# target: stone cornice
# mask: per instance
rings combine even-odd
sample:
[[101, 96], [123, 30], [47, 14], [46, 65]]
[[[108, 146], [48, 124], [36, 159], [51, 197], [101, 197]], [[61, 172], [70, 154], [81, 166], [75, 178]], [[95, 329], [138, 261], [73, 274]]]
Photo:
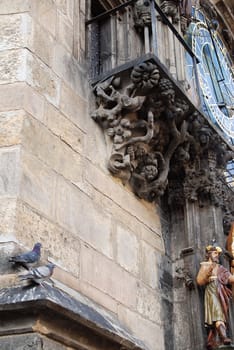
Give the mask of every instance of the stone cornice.
[[[30, 286], [26, 287], [6, 288], [0, 290], [0, 311], [1, 319], [5, 319], [5, 314], [14, 321], [17, 313], [17, 319], [21, 320], [17, 328], [17, 333], [34, 331], [59, 340], [65, 343], [69, 342], [73, 346], [80, 345], [83, 350], [89, 345], [87, 339], [94, 339], [98, 345], [102, 344], [102, 350], [106, 339], [107, 348], [122, 349], [147, 350], [147, 347], [141, 342], [137, 340], [112, 316], [107, 316], [107, 312], [102, 312], [99, 308], [95, 309], [93, 304], [83, 303], [64, 292], [47, 284], [42, 286]], [[14, 326], [14, 322], [6, 322], [4, 326], [0, 330], [0, 335], [15, 334]], [[26, 329], [23, 320], [26, 314], [28, 319], [32, 319], [32, 325], [27, 322], [28, 329]], [[77, 341], [79, 327], [81, 327], [82, 334], [80, 336], [82, 340], [79, 345]], [[62, 327], [65, 331], [64, 335], [55, 331]], [[70, 329], [70, 332], [66, 338], [66, 329]], [[74, 336], [74, 341], [72, 338], [72, 329], [75, 331]], [[65, 325], [61, 325], [64, 318]], [[48, 325], [47, 317], [50, 320]], [[46, 326], [42, 324], [45, 322]]]

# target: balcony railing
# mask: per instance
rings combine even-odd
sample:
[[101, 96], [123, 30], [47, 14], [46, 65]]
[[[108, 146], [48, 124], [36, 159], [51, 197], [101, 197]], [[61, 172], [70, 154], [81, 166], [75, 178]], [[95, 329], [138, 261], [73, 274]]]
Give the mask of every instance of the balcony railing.
[[198, 108], [200, 107], [200, 103], [196, 63], [198, 60], [184, 39], [179, 31], [179, 26], [175, 27], [171, 18], [166, 16], [161, 8], [154, 0], [146, 1], [140, 6], [136, 4], [137, 0], [129, 0], [112, 9], [99, 14], [87, 21], [85, 25], [89, 26], [90, 43], [89, 47], [90, 69], [90, 77], [93, 81], [101, 79], [112, 72], [116, 68], [124, 65], [146, 54], [152, 54], [156, 56], [175, 80], [179, 82]]

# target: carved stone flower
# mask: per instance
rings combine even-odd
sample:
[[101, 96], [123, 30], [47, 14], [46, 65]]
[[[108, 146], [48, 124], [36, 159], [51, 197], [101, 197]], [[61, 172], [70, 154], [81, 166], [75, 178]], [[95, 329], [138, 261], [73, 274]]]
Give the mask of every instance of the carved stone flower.
[[134, 68], [131, 74], [131, 79], [133, 83], [137, 88], [144, 89], [151, 89], [156, 86], [157, 86], [160, 76], [159, 72], [157, 68], [153, 63], [149, 62], [144, 62]]
[[116, 144], [120, 144], [127, 140], [131, 137], [132, 134], [130, 130], [129, 131], [130, 125], [130, 121], [124, 118], [123, 118], [120, 123], [116, 126], [112, 128], [108, 128], [107, 131], [107, 135], [111, 137], [113, 137], [113, 142]]
[[150, 182], [151, 181], [155, 180], [157, 178], [158, 174], [158, 170], [157, 166], [156, 166], [152, 164], [150, 165], [145, 165], [143, 169], [142, 170], [141, 175], [143, 175], [146, 179], [146, 180]]

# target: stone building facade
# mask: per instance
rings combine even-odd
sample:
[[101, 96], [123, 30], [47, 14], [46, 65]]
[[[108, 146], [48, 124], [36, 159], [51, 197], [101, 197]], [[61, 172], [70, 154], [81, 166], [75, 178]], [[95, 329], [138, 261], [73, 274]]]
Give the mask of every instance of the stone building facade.
[[[0, 210], [0, 348], [4, 350], [126, 349], [173, 350], [203, 349], [205, 340], [203, 324], [202, 291], [196, 286], [195, 277], [206, 246], [214, 237], [223, 247], [233, 218], [232, 189], [223, 182], [226, 165], [234, 159], [232, 142], [209, 119], [201, 108], [195, 77], [190, 81], [185, 71], [187, 49], [196, 65], [196, 59], [183, 39], [192, 17], [192, 2], [188, 1], [181, 8], [178, 1], [154, 1], [86, 0], [0, 0], [0, 7]], [[17, 277], [26, 270], [9, 262], [9, 257], [30, 249], [36, 241], [42, 244], [41, 265], [51, 260], [56, 266], [51, 280], [42, 285], [26, 285]], [[233, 56], [233, 1], [200, 1], [205, 14], [212, 8], [216, 16], [229, 53]]]

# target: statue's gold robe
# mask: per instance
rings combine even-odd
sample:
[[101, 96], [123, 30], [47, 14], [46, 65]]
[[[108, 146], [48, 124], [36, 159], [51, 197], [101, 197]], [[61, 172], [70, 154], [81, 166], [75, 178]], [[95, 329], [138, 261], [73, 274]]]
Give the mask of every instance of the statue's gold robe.
[[227, 285], [228, 285], [228, 281], [231, 274], [227, 269], [220, 265], [218, 268], [217, 275], [215, 278], [211, 278], [211, 281], [207, 284], [205, 292], [205, 323], [208, 325], [213, 325], [214, 322], [218, 321], [222, 321], [226, 323], [228, 318], [228, 312], [229, 300], [232, 294], [232, 292]]

